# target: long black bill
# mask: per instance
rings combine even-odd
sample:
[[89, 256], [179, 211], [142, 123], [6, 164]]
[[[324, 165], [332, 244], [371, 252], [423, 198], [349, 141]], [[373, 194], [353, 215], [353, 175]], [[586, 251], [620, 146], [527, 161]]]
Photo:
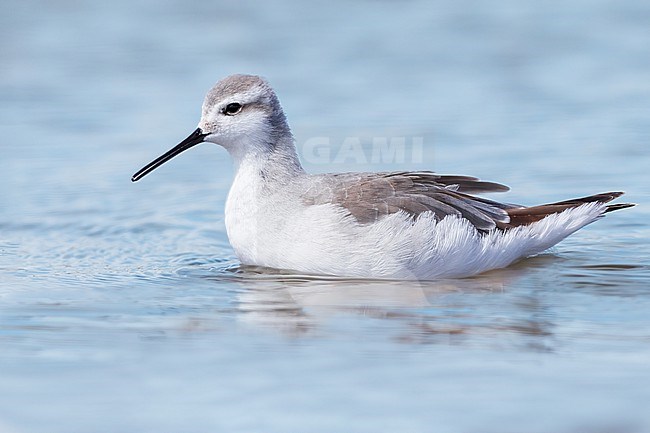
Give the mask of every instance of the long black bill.
[[204, 134], [200, 128], [195, 129], [189, 136], [176, 146], [167, 152], [146, 165], [132, 176], [132, 182], [136, 182], [149, 173], [172, 158], [198, 144], [202, 143], [208, 134]]

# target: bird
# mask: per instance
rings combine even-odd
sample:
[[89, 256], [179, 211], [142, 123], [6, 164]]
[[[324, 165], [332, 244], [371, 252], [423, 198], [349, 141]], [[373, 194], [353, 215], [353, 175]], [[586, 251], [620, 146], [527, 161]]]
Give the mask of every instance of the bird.
[[225, 204], [225, 225], [229, 241], [240, 262], [244, 265], [285, 270], [308, 275], [368, 279], [430, 280], [467, 277], [507, 266], [522, 259], [545, 251], [576, 231], [610, 212], [634, 206], [630, 203], [607, 204], [624, 192], [608, 192], [536, 206], [526, 206], [499, 202], [485, 198], [480, 194], [509, 191], [508, 186], [465, 175], [443, 175], [428, 171], [399, 171], [311, 174], [302, 167], [296, 150], [295, 141], [278, 97], [267, 80], [257, 75], [236, 74], [228, 76], [217, 82], [205, 96], [199, 125], [186, 139], [136, 172], [131, 180], [135, 182], [179, 154], [201, 143], [217, 144], [226, 149], [234, 163], [235, 174]]

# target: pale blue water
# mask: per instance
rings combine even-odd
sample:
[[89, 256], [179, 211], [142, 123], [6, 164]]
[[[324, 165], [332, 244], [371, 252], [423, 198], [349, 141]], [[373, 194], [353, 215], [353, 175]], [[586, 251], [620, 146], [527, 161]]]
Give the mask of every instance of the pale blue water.
[[[650, 206], [650, 5], [642, 1], [516, 2], [242, 2], [156, 1], [62, 2], [3, 0], [0, 11], [0, 433], [55, 432], [630, 432], [650, 432]], [[235, 71], [266, 75], [280, 96], [310, 171], [431, 169], [445, 173], [470, 174], [512, 185], [504, 200], [533, 204], [611, 190], [625, 190], [636, 208], [618, 212], [578, 233], [548, 253], [499, 272], [467, 280], [413, 283], [318, 280], [240, 270], [223, 229], [223, 207], [232, 172], [226, 152], [215, 147], [200, 146], [133, 185], [130, 175], [195, 129], [204, 92], [218, 79]], [[423, 155], [373, 161], [368, 152], [373, 137], [422, 138]], [[330, 156], [323, 162], [304, 149], [314, 136], [330, 139]], [[360, 137], [364, 151], [336, 157], [348, 137]]]

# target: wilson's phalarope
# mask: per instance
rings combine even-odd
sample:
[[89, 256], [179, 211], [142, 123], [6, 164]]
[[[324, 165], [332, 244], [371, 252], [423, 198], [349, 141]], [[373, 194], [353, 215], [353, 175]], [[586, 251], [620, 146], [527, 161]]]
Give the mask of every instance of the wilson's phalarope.
[[137, 172], [131, 180], [136, 181], [178, 154], [202, 142], [218, 143], [229, 152], [235, 162], [236, 174], [226, 202], [225, 220], [228, 237], [237, 255], [243, 264], [294, 270], [302, 273], [374, 278], [423, 279], [467, 276], [506, 266], [521, 258], [539, 253], [610, 211], [630, 207], [634, 204], [605, 204], [624, 193], [612, 192], [532, 207], [501, 203], [472, 195], [477, 193], [508, 191], [506, 186], [467, 176], [448, 176], [425, 172], [342, 173], [312, 175], [305, 172], [298, 159], [293, 137], [276, 94], [263, 78], [249, 75], [232, 75], [218, 82], [206, 95], [198, 128], [178, 145]]

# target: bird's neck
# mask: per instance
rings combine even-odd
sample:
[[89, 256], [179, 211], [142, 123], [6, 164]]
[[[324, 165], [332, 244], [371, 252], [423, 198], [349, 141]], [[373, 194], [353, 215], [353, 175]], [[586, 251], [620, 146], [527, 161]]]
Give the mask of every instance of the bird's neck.
[[244, 172], [247, 176], [258, 177], [266, 180], [277, 181], [281, 181], [287, 178], [292, 178], [298, 175], [304, 174], [304, 170], [301, 165], [296, 150], [292, 134], [289, 132], [276, 140], [275, 139], [273, 144], [262, 142], [248, 145], [244, 153], [230, 152], [233, 159], [236, 173], [236, 177], [240, 177]]

